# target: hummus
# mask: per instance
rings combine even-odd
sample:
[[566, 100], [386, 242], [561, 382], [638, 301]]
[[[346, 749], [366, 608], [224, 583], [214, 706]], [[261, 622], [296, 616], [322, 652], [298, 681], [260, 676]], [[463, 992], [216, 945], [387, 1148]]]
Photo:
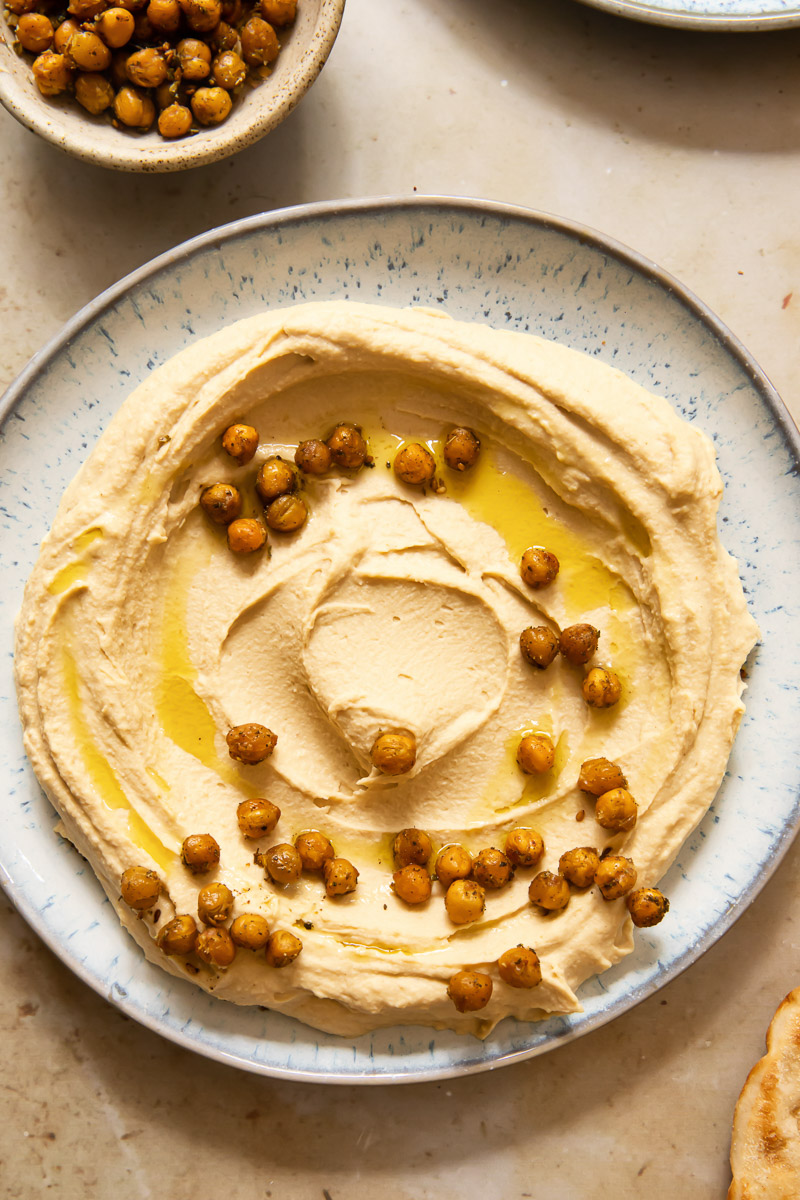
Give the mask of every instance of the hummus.
[[[612, 847], [635, 861], [639, 884], [655, 884], [714, 799], [743, 709], [740, 669], [759, 632], [746, 609], [735, 563], [718, 542], [715, 520], [722, 488], [710, 440], [617, 370], [537, 337], [462, 323], [423, 309], [395, 310], [352, 303], [302, 305], [244, 320], [190, 347], [153, 373], [126, 401], [66, 493], [29, 582], [18, 624], [16, 668], [27, 752], [68, 837], [91, 863], [125, 925], [152, 961], [227, 1000], [279, 1009], [323, 1030], [352, 1035], [384, 1024], [416, 1022], [485, 1034], [506, 1014], [526, 1019], [579, 1010], [578, 985], [632, 951], [632, 927], [624, 902], [574, 888], [567, 908], [547, 916], [528, 903], [529, 879], [574, 846]], [[270, 534], [270, 548], [246, 557], [233, 555], [197, 503], [202, 488], [218, 480], [237, 483], [255, 516], [254, 476], [261, 461], [278, 452], [291, 461], [298, 441], [326, 435], [341, 419], [360, 423], [374, 459], [371, 469], [304, 479], [309, 520], [296, 534]], [[462, 927], [448, 920], [439, 882], [423, 906], [406, 906], [392, 890], [392, 834], [409, 825], [426, 830], [437, 847], [457, 840], [473, 851], [503, 844], [508, 829], [532, 825], [546, 841], [543, 860], [488, 896], [483, 919]], [[254, 911], [302, 938], [302, 954], [280, 971], [245, 949], [225, 971], [162, 954], [154, 936], [174, 914], [196, 914], [199, 881], [179, 861], [184, 837], [209, 831], [222, 847], [217, 879], [235, 893], [233, 915]], [[523, 661], [518, 636], [527, 625], [590, 623], [602, 631], [594, 664], [611, 667], [622, 681], [622, 699], [610, 710], [591, 709], [581, 696], [582, 671], [560, 659], [541, 672]], [[355, 893], [329, 900], [317, 875], [282, 890], [267, 880], [252, 851], [319, 828], [361, 873]], [[638, 824], [627, 834], [601, 829], [577, 783], [581, 762], [599, 755], [621, 764], [639, 806]], [[435, 450], [444, 492], [407, 487], [390, 470], [396, 448], [411, 439]], [[417, 760], [409, 774], [390, 778], [370, 768], [370, 746], [385, 728], [405, 728], [416, 735]], [[279, 735], [275, 754], [256, 767], [235, 763], [226, 751], [226, 731], [246, 722], [261, 722]], [[137, 863], [158, 871], [165, 890], [156, 908], [139, 917], [120, 901], [120, 875]], [[493, 996], [482, 1012], [460, 1015], [446, 995], [449, 977], [465, 967], [493, 975]], [[538, 951], [544, 979], [529, 991], [502, 983], [494, 965], [500, 953], [521, 943]], [[260, 843], [244, 841], [235, 818], [240, 800], [268, 796], [283, 812], [275, 832]], [[441, 438], [454, 424], [474, 428], [483, 442], [479, 464], [461, 475], [442, 466]], [[548, 732], [557, 746], [554, 767], [544, 775], [523, 776], [514, 759], [520, 736], [530, 730]], [[554, 584], [533, 592], [519, 578], [520, 555], [530, 544], [547, 546], [562, 564]], [[221, 450], [220, 435], [235, 420], [255, 425], [261, 440], [255, 459], [241, 467]]]

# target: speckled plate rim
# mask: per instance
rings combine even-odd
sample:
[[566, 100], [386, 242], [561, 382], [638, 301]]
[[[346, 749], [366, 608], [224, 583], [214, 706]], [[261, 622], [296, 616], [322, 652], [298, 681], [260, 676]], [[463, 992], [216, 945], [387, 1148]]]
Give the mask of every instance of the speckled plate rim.
[[689, 11], [685, 6], [669, 7], [638, 2], [638, 0], [578, 0], [583, 4], [605, 11], [617, 16], [646, 23], [699, 31], [734, 32], [760, 32], [800, 26], [800, 5], [791, 9], [771, 10], [767, 4], [760, 7], [752, 4], [737, 14], [704, 10]]
[[[800, 435], [776, 390], [745, 347], [714, 313], [679, 281], [643, 255], [579, 222], [515, 205], [470, 198], [429, 195], [423, 196], [392, 196], [307, 204], [256, 215], [212, 229], [162, 254], [115, 283], [77, 313], [33, 357], [0, 399], [0, 426], [4, 423], [41, 371], [77, 336], [131, 290], [201, 251], [219, 249], [226, 241], [263, 229], [280, 229], [283, 235], [295, 226], [334, 219], [407, 210], [442, 209], [472, 217], [483, 215], [530, 224], [535, 229], [552, 230], [619, 262], [673, 296], [712, 336], [745, 373], [763, 401], [793, 461], [792, 470], [800, 475]], [[136, 1006], [127, 995], [118, 993], [109, 979], [100, 978], [71, 954], [69, 944], [52, 935], [39, 913], [0, 861], [0, 883], [16, 909], [56, 956], [86, 984], [132, 1019], [176, 1044], [219, 1062], [258, 1074], [294, 1081], [343, 1085], [417, 1083], [470, 1075], [527, 1060], [582, 1036], [625, 1013], [684, 972], [722, 937], [766, 885], [786, 854], [800, 826], [800, 784], [795, 788], [793, 806], [760, 869], [725, 913], [703, 929], [697, 939], [654, 978], [632, 987], [606, 1008], [593, 1015], [577, 1014], [579, 1025], [564, 1020], [542, 1043], [488, 1057], [483, 1052], [492, 1042], [476, 1042], [475, 1058], [442, 1067], [393, 1072], [364, 1070], [359, 1073], [288, 1068], [257, 1061], [200, 1041]], [[402, 1038], [403, 1025], [392, 1028]], [[419, 1026], [408, 1030], [419, 1037]]]

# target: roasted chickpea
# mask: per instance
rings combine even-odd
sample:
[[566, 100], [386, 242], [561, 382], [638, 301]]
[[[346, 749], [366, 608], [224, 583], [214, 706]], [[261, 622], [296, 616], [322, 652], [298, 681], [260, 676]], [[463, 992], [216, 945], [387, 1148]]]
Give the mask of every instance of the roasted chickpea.
[[82, 107], [93, 115], [98, 115], [110, 107], [113, 103], [115, 93], [112, 85], [103, 75], [91, 73], [78, 74], [75, 80], [75, 98]]
[[215, 28], [222, 16], [222, 7], [221, 0], [180, 0], [180, 6], [186, 18], [187, 23], [191, 29], [197, 32], [209, 32]]
[[204, 125], [212, 125], [220, 123], [228, 117], [232, 107], [232, 101], [227, 91], [219, 87], [198, 88], [191, 99], [191, 108], [197, 120]]
[[615, 900], [627, 894], [635, 885], [637, 878], [637, 872], [632, 860], [624, 856], [610, 854], [601, 859], [595, 875], [595, 882], [606, 900]]
[[116, 6], [108, 9], [99, 16], [95, 22], [95, 30], [110, 49], [118, 49], [126, 45], [133, 36], [135, 23], [132, 13], [122, 6]]
[[455, 427], [448, 435], [444, 445], [443, 454], [446, 465], [451, 469], [462, 472], [473, 467], [477, 461], [480, 453], [480, 442], [476, 434], [470, 429], [463, 427]]
[[399, 898], [409, 905], [416, 905], [424, 903], [430, 899], [432, 888], [431, 879], [425, 867], [411, 863], [401, 868], [393, 874], [393, 883], [394, 889]]
[[621, 684], [618, 676], [609, 670], [602, 668], [593, 668], [587, 674], [582, 685], [582, 693], [586, 703], [592, 707], [599, 708], [611, 707], [617, 703], [621, 696]]
[[144, 88], [155, 88], [166, 80], [168, 73], [167, 63], [163, 55], [156, 49], [152, 47], [147, 47], [131, 54], [126, 61], [126, 70], [131, 83]]
[[542, 975], [539, 957], [533, 949], [519, 945], [504, 952], [497, 961], [498, 972], [502, 980], [511, 987], [528, 989], [536, 987], [541, 981]]
[[245, 913], [236, 917], [230, 925], [230, 934], [232, 939], [237, 946], [253, 950], [259, 950], [265, 947], [269, 939], [270, 933], [268, 922], [262, 915], [255, 913]]
[[158, 117], [158, 129], [162, 136], [168, 138], [176, 138], [186, 136], [191, 129], [193, 117], [190, 108], [176, 103], [170, 103], [163, 108]]
[[67, 53], [69, 42], [74, 34], [80, 31], [80, 25], [72, 19], [66, 19], [57, 26], [54, 33], [53, 47], [56, 53], [66, 55]]
[[309, 830], [299, 834], [295, 839], [295, 847], [300, 857], [303, 869], [312, 872], [321, 872], [327, 862], [335, 858], [335, 852], [332, 843], [324, 834], [317, 830]]
[[434, 457], [426, 447], [418, 443], [412, 443], [402, 448], [396, 455], [394, 459], [393, 468], [395, 475], [403, 482], [410, 485], [425, 485], [430, 483], [434, 477], [436, 466]]
[[293, 532], [302, 527], [308, 516], [308, 509], [303, 499], [296, 495], [281, 495], [272, 501], [266, 510], [265, 519], [270, 528], [278, 532], [287, 533]]
[[290, 965], [298, 956], [302, 949], [302, 941], [289, 931], [277, 931], [271, 935], [266, 948], [266, 960], [269, 966], [280, 968]]
[[594, 847], [578, 847], [564, 852], [559, 861], [559, 873], [575, 886], [581, 888], [589, 887], [594, 881], [600, 859], [598, 852]]
[[[157, 108], [161, 114], [169, 106], [183, 107], [178, 99], [179, 87], [178, 81], [167, 79], [154, 90], [154, 97]], [[187, 108], [186, 110], [191, 121], [191, 111]]]
[[178, 0], [150, 0], [146, 10], [148, 19], [152, 27], [160, 34], [173, 34], [179, 29], [181, 15], [181, 9]]
[[297, 0], [261, 0], [260, 5], [261, 12], [265, 20], [276, 26], [284, 26], [293, 22], [296, 16]]
[[279, 456], [271, 456], [261, 465], [256, 478], [256, 490], [263, 501], [267, 503], [282, 495], [296, 491], [298, 487], [298, 477], [292, 467]]
[[146, 6], [148, 0], [116, 0], [116, 6], [121, 7], [133, 13]]
[[188, 38], [180, 41], [177, 45], [178, 64], [184, 81], [191, 82], [206, 78], [209, 74], [211, 69], [211, 49], [202, 41], [192, 38]]
[[251, 518], [239, 518], [228, 524], [226, 535], [228, 547], [235, 554], [248, 554], [256, 552], [263, 548], [266, 542], [266, 532], [258, 520]]
[[451, 843], [442, 848], [437, 857], [435, 865], [435, 875], [446, 890], [456, 880], [468, 878], [472, 870], [472, 855], [465, 847], [457, 843]]
[[488, 890], [498, 890], [506, 886], [514, 876], [514, 867], [507, 855], [493, 846], [480, 851], [474, 858], [472, 874], [476, 882]]
[[360, 428], [354, 425], [340, 424], [333, 432], [327, 440], [327, 444], [332, 456], [335, 465], [346, 470], [358, 470], [363, 466], [367, 458], [367, 444], [362, 435]]
[[637, 803], [631, 793], [626, 788], [616, 788], [598, 796], [595, 812], [596, 821], [604, 828], [616, 832], [627, 832], [633, 828], [637, 821], [638, 809]]
[[167, 956], [175, 955], [182, 956], [190, 954], [194, 949], [198, 934], [197, 925], [192, 916], [185, 914], [176, 916], [165, 924], [159, 932], [157, 939], [157, 944]]
[[223, 928], [212, 927], [201, 930], [197, 937], [195, 951], [198, 957], [208, 965], [223, 968], [228, 967], [234, 960], [236, 953], [236, 947], [227, 929]]
[[23, 14], [19, 19], [16, 31], [17, 39], [24, 49], [32, 53], [39, 54], [50, 48], [54, 39], [54, 26], [48, 17], [41, 13], [32, 12]]
[[536, 864], [544, 854], [544, 842], [542, 837], [535, 829], [527, 827], [518, 827], [511, 830], [507, 835], [505, 843], [505, 849], [506, 855], [514, 866], [530, 867]]
[[100, 14], [106, 6], [106, 0], [70, 0], [67, 9], [68, 13], [79, 22], [88, 22]]
[[598, 796], [613, 789], [627, 787], [627, 780], [620, 767], [606, 758], [599, 757], [587, 760], [582, 763], [578, 783], [579, 790]]
[[200, 504], [204, 511], [215, 524], [227, 525], [240, 516], [242, 509], [242, 498], [238, 488], [231, 484], [219, 482], [202, 489], [200, 500]]
[[595, 653], [598, 647], [600, 631], [591, 625], [586, 623], [569, 626], [562, 630], [559, 639], [559, 650], [562, 656], [573, 665], [585, 665]]
[[72, 73], [69, 61], [65, 55], [48, 50], [39, 55], [34, 61], [31, 69], [38, 89], [44, 96], [52, 96], [60, 94], [68, 89], [72, 81]]
[[9, 12], [15, 15], [19, 15], [33, 10], [36, 6], [38, 0], [6, 0], [5, 5]]
[[278, 740], [276, 735], [266, 727], [257, 723], [246, 723], [232, 728], [226, 736], [230, 757], [240, 762], [250, 765], [257, 764], [264, 761], [272, 755]]
[[562, 909], [567, 905], [570, 895], [568, 882], [561, 875], [548, 871], [542, 871], [533, 878], [529, 887], [529, 898], [532, 904], [546, 911], [554, 911]]
[[243, 465], [252, 460], [258, 447], [259, 439], [257, 430], [252, 426], [241, 423], [235, 423], [228, 427], [222, 435], [222, 444], [224, 451], [241, 465]]
[[485, 973], [463, 970], [453, 975], [448, 982], [447, 994], [458, 1011], [462, 1013], [476, 1011], [486, 1007], [491, 997], [493, 989], [493, 983], [491, 977]]
[[120, 889], [122, 898], [128, 906], [137, 911], [144, 911], [153, 907], [156, 903], [161, 892], [161, 882], [157, 874], [149, 868], [142, 866], [134, 866], [126, 869], [122, 874], [120, 881]]
[[182, 864], [195, 874], [205, 873], [217, 866], [220, 860], [220, 846], [212, 835], [206, 833], [187, 836], [182, 843], [181, 858]]
[[395, 837], [393, 843], [393, 854], [398, 867], [404, 867], [410, 864], [425, 866], [430, 860], [432, 853], [432, 843], [428, 834], [422, 830], [414, 827], [409, 827], [400, 831]]
[[233, 90], [243, 83], [247, 74], [247, 66], [241, 57], [234, 50], [226, 50], [219, 54], [212, 64], [212, 73], [215, 83], [227, 90]]
[[149, 129], [155, 119], [155, 107], [151, 99], [131, 86], [123, 86], [117, 93], [114, 102], [114, 112], [117, 119], [127, 127], [137, 129], [143, 132]]
[[252, 66], [258, 66], [267, 65], [274, 61], [281, 49], [274, 28], [260, 17], [255, 16], [249, 18], [240, 32], [242, 56], [247, 63]]
[[210, 36], [211, 44], [219, 51], [233, 50], [236, 46], [238, 41], [238, 35], [237, 30], [225, 21], [221, 20]]
[[233, 893], [224, 883], [216, 881], [203, 886], [198, 893], [198, 915], [201, 921], [206, 925], [220, 926], [226, 922], [230, 915], [234, 900]]
[[552, 769], [555, 759], [555, 746], [549, 735], [539, 732], [524, 735], [519, 742], [516, 758], [518, 764], [525, 774], [542, 774]]
[[280, 843], [259, 854], [258, 861], [270, 878], [279, 885], [285, 886], [295, 883], [300, 879], [302, 871], [302, 861], [300, 855], [294, 846], [288, 843]]
[[359, 873], [353, 864], [346, 859], [335, 857], [325, 862], [323, 869], [323, 875], [327, 897], [331, 898], [351, 893], [356, 889]]
[[473, 922], [481, 917], [485, 909], [485, 892], [483, 887], [473, 880], [460, 878], [452, 882], [447, 889], [445, 897], [445, 906], [450, 920], [455, 924], [465, 924]]
[[651, 927], [659, 923], [670, 909], [669, 900], [659, 889], [652, 887], [641, 887], [629, 893], [626, 898], [626, 906], [636, 927]]
[[407, 773], [416, 763], [416, 739], [413, 733], [403, 730], [390, 730], [379, 733], [373, 744], [371, 751], [371, 760], [376, 769], [385, 774], [394, 776]]
[[332, 458], [331, 450], [326, 443], [318, 439], [309, 439], [299, 444], [295, 454], [295, 462], [298, 468], [306, 474], [319, 475], [325, 474], [331, 468]]
[[[125, 65], [127, 58], [127, 52], [124, 48], [114, 52], [112, 56], [112, 62], [109, 70], [109, 74], [112, 84], [117, 90], [129, 87], [129, 84]], [[56, 33], [60, 33], [60, 26]], [[136, 95], [135, 90], [132, 90]]]
[[249, 798], [240, 802], [237, 808], [237, 820], [240, 830], [244, 837], [252, 840], [256, 840], [269, 834], [275, 827], [281, 815], [281, 810], [272, 802], [264, 798]]
[[70, 61], [74, 67], [83, 72], [105, 71], [111, 63], [111, 52], [104, 42], [94, 33], [87, 30], [82, 30], [69, 39], [68, 54]]
[[155, 38], [156, 34], [147, 16], [146, 9], [134, 14], [134, 29], [133, 40], [139, 42], [149, 42]]
[[558, 639], [554, 632], [546, 626], [527, 627], [520, 635], [520, 647], [523, 657], [532, 665], [540, 669], [546, 669], [554, 660], [558, 652]]
[[529, 547], [522, 555], [520, 573], [524, 582], [533, 589], [539, 589], [552, 583], [559, 571], [560, 565], [556, 555], [542, 547]]

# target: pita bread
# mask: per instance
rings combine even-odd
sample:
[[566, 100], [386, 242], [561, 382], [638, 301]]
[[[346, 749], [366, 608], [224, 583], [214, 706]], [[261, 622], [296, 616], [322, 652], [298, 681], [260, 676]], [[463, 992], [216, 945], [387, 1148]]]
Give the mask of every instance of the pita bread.
[[733, 1177], [727, 1200], [798, 1200], [800, 1196], [800, 988], [796, 988], [784, 999], [771, 1022], [767, 1035], [767, 1053], [751, 1070], [736, 1106], [733, 1125], [730, 1162]]

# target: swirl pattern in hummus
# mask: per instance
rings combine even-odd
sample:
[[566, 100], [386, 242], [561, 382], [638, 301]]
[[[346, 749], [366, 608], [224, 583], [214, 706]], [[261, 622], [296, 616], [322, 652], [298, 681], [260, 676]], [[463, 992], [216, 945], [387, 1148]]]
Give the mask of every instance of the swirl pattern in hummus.
[[[641, 883], [655, 884], [715, 796], [742, 711], [740, 668], [757, 635], [732, 561], [715, 533], [721, 486], [709, 440], [621, 373], [564, 347], [527, 335], [464, 324], [428, 311], [327, 302], [267, 313], [207, 337], [157, 370], [128, 399], [65, 495], [27, 589], [18, 627], [17, 674], [27, 751], [68, 836], [92, 864], [124, 923], [150, 958], [185, 978], [186, 964], [161, 955], [153, 936], [175, 913], [196, 912], [198, 883], [179, 862], [180, 844], [187, 834], [210, 831], [222, 847], [219, 877], [236, 894], [234, 912], [255, 911], [302, 936], [303, 952], [290, 967], [277, 971], [247, 950], [223, 973], [189, 963], [195, 982], [226, 999], [278, 1008], [322, 1029], [351, 1034], [384, 1024], [419, 1022], [486, 1034], [501, 1017], [576, 1011], [578, 984], [630, 953], [633, 935], [624, 902], [575, 891], [566, 910], [545, 917], [527, 903], [528, 870], [488, 898], [484, 918], [469, 927], [450, 923], [438, 883], [428, 904], [408, 908], [391, 890], [391, 835], [406, 825], [427, 829], [437, 845], [460, 840], [473, 850], [497, 844], [514, 825], [534, 825], [546, 839], [541, 867], [555, 871], [562, 852], [578, 845], [613, 846], [634, 859]], [[310, 518], [299, 534], [272, 536], [271, 552], [239, 559], [197, 507], [201, 488], [220, 479], [237, 482], [249, 496], [259, 460], [326, 432], [341, 418], [360, 422], [375, 459], [373, 468], [306, 481]], [[240, 799], [267, 795], [283, 812], [268, 845], [319, 828], [361, 872], [356, 892], [332, 901], [316, 877], [282, 891], [266, 881], [236, 823]], [[602, 630], [597, 662], [612, 666], [623, 681], [623, 699], [613, 710], [591, 710], [580, 695], [581, 673], [561, 660], [540, 673], [523, 662], [517, 638], [528, 624], [590, 622]], [[402, 439], [436, 442], [450, 424], [471, 425], [483, 438], [481, 464], [462, 476], [443, 470], [444, 494], [406, 488], [387, 466]], [[601, 830], [576, 784], [581, 761], [600, 754], [622, 764], [639, 805], [639, 822], [628, 835]], [[369, 749], [379, 728], [413, 729], [419, 754], [411, 775], [390, 779], [370, 770]], [[119, 900], [120, 872], [139, 862], [156, 869], [167, 887], [157, 915], [138, 919]], [[254, 720], [279, 734], [275, 755], [257, 767], [237, 765], [225, 753], [226, 730]], [[464, 966], [495, 974], [493, 996], [482, 1013], [459, 1015], [446, 996], [447, 979]], [[528, 779], [513, 762], [518, 736], [530, 728], [551, 732], [558, 748], [553, 772]], [[498, 954], [520, 943], [537, 949], [543, 982], [532, 990], [510, 988], [493, 971]], [[553, 586], [533, 593], [519, 579], [519, 556], [532, 543], [556, 552], [562, 569]], [[235, 419], [254, 424], [262, 441], [255, 461], [241, 468], [220, 450], [220, 433]]]

